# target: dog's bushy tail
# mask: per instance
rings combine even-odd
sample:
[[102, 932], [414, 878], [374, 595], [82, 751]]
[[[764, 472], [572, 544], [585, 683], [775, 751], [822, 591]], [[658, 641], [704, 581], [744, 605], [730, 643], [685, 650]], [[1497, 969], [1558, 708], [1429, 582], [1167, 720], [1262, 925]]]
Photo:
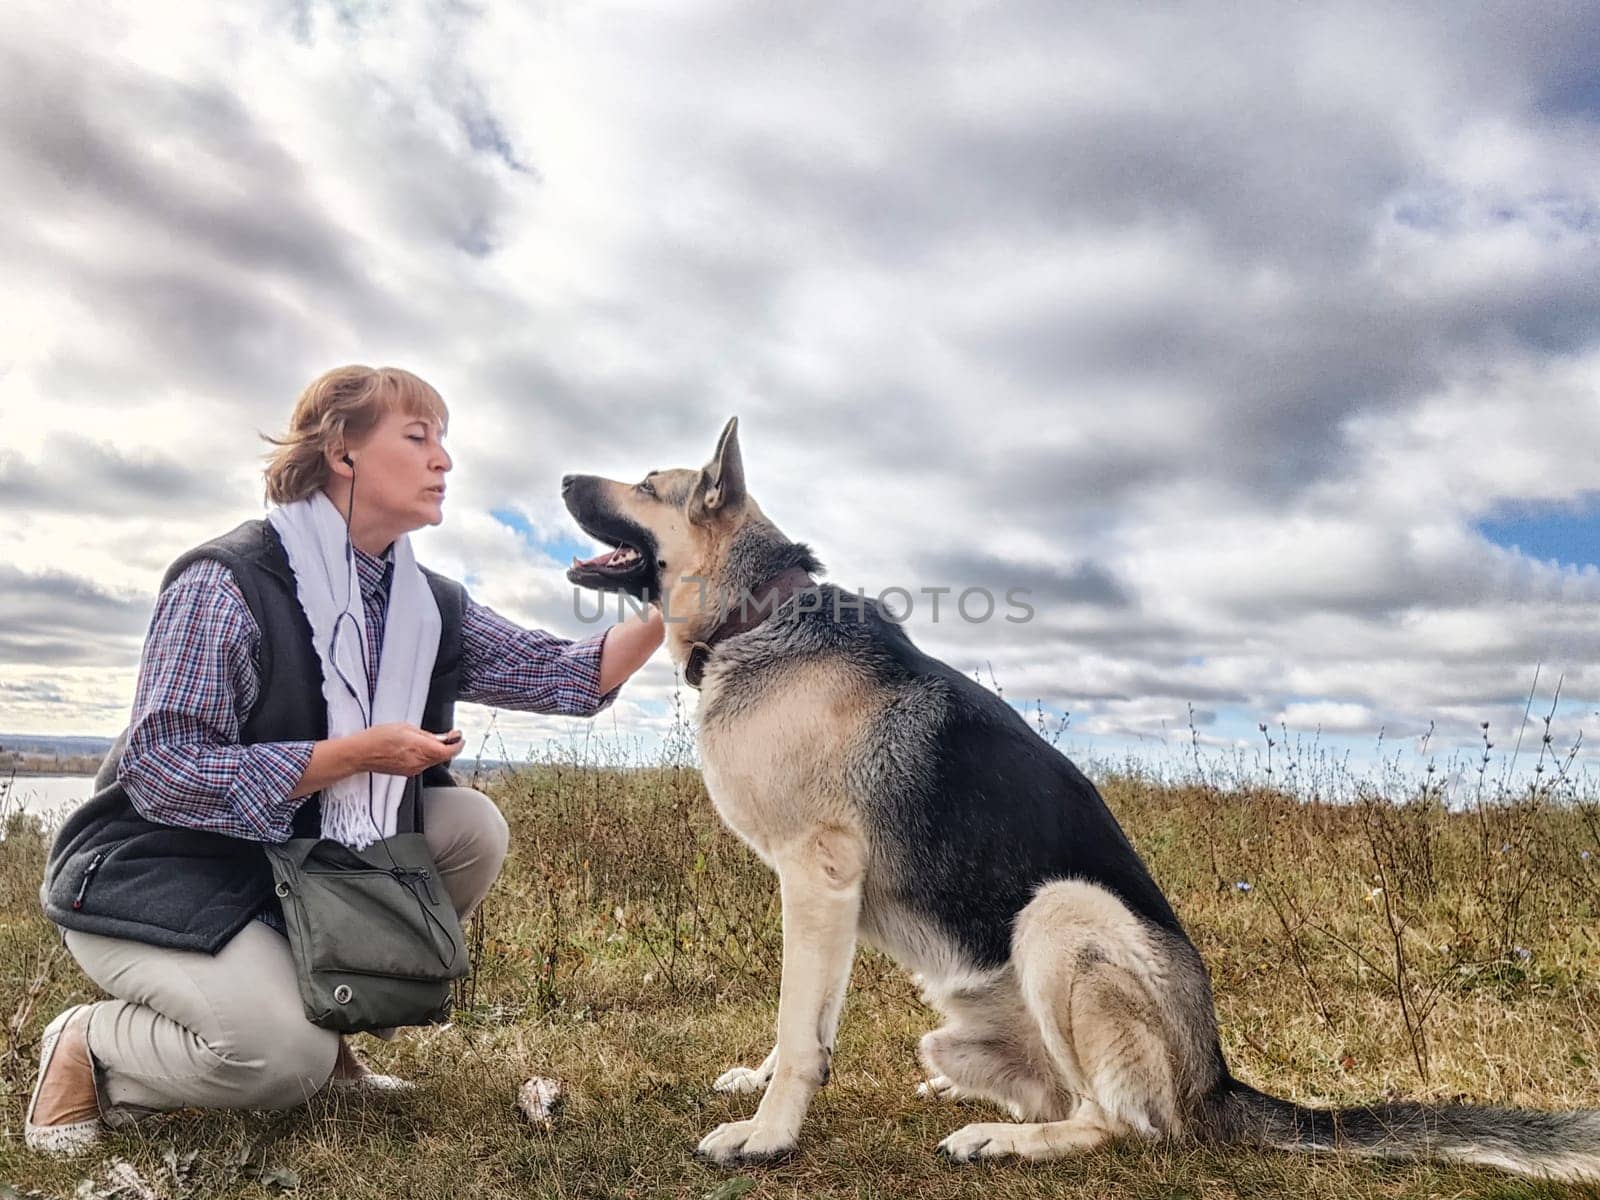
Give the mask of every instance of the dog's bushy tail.
[[1566, 1182], [1600, 1182], [1600, 1110], [1549, 1112], [1476, 1106], [1393, 1103], [1337, 1109], [1309, 1109], [1264, 1093], [1229, 1078], [1207, 1098], [1193, 1131], [1202, 1141], [1307, 1152], [1324, 1151], [1384, 1157], [1444, 1160], [1492, 1166], [1515, 1173]]

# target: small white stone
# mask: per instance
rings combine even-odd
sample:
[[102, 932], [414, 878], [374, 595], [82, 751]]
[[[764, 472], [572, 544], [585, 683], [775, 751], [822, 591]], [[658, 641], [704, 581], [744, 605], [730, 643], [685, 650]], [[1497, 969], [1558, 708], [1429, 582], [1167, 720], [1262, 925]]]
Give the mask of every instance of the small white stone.
[[517, 1108], [528, 1121], [537, 1127], [548, 1129], [553, 1126], [556, 1111], [562, 1096], [562, 1086], [555, 1080], [542, 1077], [533, 1077], [526, 1081], [518, 1091]]

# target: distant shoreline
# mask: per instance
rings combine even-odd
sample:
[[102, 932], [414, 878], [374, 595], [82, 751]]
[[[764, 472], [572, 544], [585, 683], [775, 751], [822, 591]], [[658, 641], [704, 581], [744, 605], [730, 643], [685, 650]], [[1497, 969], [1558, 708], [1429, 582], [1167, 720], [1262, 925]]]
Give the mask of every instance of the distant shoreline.
[[114, 743], [113, 739], [93, 736], [20, 734], [0, 731], [0, 782], [13, 775], [60, 776], [94, 776]]
[[96, 759], [91, 765], [82, 768], [69, 764], [36, 766], [32, 765], [8, 765], [0, 770], [0, 783], [14, 778], [49, 777], [76, 777], [93, 778], [98, 770], [99, 763]]

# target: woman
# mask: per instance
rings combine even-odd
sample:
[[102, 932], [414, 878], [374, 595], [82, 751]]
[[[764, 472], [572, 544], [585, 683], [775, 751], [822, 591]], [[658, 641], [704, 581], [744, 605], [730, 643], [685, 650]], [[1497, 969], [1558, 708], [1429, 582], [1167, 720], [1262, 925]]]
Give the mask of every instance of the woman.
[[407, 1086], [366, 1070], [339, 1035], [306, 1020], [262, 844], [318, 834], [360, 846], [393, 832], [406, 778], [422, 773], [421, 828], [456, 912], [465, 920], [490, 888], [507, 852], [507, 825], [487, 796], [455, 786], [445, 766], [464, 746], [452, 724], [455, 699], [530, 711], [593, 716], [663, 640], [659, 611], [577, 643], [519, 627], [472, 601], [460, 585], [416, 567], [407, 533], [440, 522], [450, 458], [442, 443], [449, 414], [435, 389], [407, 371], [350, 366], [328, 372], [304, 390], [264, 475], [272, 512], [180, 557], [164, 579], [142, 658], [131, 726], [102, 769], [96, 794], [66, 821], [51, 852], [41, 899], [84, 972], [115, 999], [68, 1009], [48, 1026], [24, 1133], [30, 1147], [69, 1155], [92, 1147], [104, 1126], [179, 1107], [278, 1108], [294, 1105], [328, 1083], [370, 1087]]

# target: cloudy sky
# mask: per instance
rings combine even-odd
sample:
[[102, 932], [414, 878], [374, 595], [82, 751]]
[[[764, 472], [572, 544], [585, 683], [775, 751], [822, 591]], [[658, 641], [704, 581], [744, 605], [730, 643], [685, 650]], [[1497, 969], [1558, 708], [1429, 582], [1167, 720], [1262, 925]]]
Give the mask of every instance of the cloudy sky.
[[[572, 636], [584, 632], [559, 566], [582, 548], [556, 494], [566, 470], [622, 476], [704, 461], [726, 416], [739, 414], [752, 492], [787, 534], [810, 542], [845, 587], [1030, 587], [1033, 620], [976, 622], [914, 606], [912, 637], [1027, 707], [1070, 712], [1074, 753], [1187, 745], [1190, 703], [1207, 743], [1257, 745], [1262, 721], [1335, 745], [1398, 744], [1436, 724], [1435, 747], [1472, 744], [1484, 719], [1510, 745], [1539, 664], [1538, 712], [1564, 673], [1563, 739], [1600, 716], [1600, 28], [1587, 4], [1523, 6], [994, 4], [231, 4], [182, 7], [52, 1], [0, 7], [0, 263], [0, 731], [113, 734], [125, 720], [156, 579], [176, 553], [260, 511], [260, 433], [279, 429], [300, 386], [329, 365], [352, 361], [406, 365], [437, 384], [451, 405], [455, 470], [445, 525], [419, 537], [420, 553], [504, 613]], [[640, 675], [594, 732], [651, 745], [670, 719], [674, 677], [664, 658]], [[499, 714], [512, 751], [584, 736], [587, 723]]]

